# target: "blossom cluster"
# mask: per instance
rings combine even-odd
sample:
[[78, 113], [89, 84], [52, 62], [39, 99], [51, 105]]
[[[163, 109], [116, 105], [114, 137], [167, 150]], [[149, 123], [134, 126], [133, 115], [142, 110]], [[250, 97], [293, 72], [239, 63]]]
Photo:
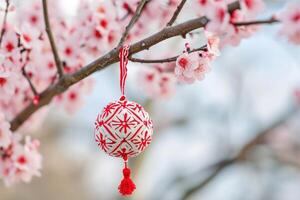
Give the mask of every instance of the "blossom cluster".
[[207, 31], [212, 32], [220, 36], [221, 40], [221, 46], [230, 45], [237, 46], [243, 38], [246, 38], [252, 35], [258, 28], [254, 26], [243, 26], [239, 27], [234, 24], [238, 22], [249, 21], [254, 20], [259, 13], [263, 10], [265, 6], [263, 0], [240, 0], [240, 9], [237, 9], [230, 11], [228, 7], [229, 4], [235, 2], [232, 0], [224, 0], [220, 1], [212, 0], [205, 0], [203, 1], [196, 1], [198, 2], [195, 8], [199, 10], [198, 15], [205, 16], [209, 19], [209, 21], [205, 28]]
[[280, 34], [287, 37], [289, 41], [296, 44], [300, 44], [300, 3], [293, 2], [289, 4], [288, 3], [284, 10], [278, 14], [278, 18], [282, 23], [281, 29], [280, 30]]
[[8, 186], [21, 181], [25, 182], [29, 182], [33, 176], [40, 176], [40, 173], [42, 157], [38, 151], [39, 144], [39, 140], [32, 140], [27, 136], [25, 140], [25, 145], [21, 141], [22, 137], [16, 133], [12, 134], [10, 130], [10, 124], [5, 120], [4, 115], [0, 112], [0, 179], [3, 179], [4, 183]]
[[[177, 82], [182, 83], [190, 84], [204, 79], [206, 73], [210, 71], [211, 67], [211, 63], [219, 54], [219, 48], [223, 48], [227, 45], [235, 46], [239, 45], [243, 38], [248, 38], [260, 28], [256, 25], [247, 26], [243, 25], [236, 25], [237, 23], [242, 22], [255, 21], [257, 17], [264, 10], [265, 5], [263, 0], [239, 0], [240, 8], [231, 10], [230, 5], [237, 1], [231, 0], [200, 0], [198, 1], [192, 1], [190, 5], [198, 16], [207, 16], [208, 22], [204, 28], [206, 39], [207, 37], [207, 49], [194, 52], [186, 51], [178, 57], [175, 64], [170, 71], [170, 63], [164, 64], [160, 64], [159, 68], [168, 70], [159, 70], [166, 74], [176, 76]], [[278, 20], [282, 23], [280, 33], [288, 38], [289, 41], [299, 45], [300, 41], [300, 3], [290, 2], [283, 11], [279, 12], [278, 16], [273, 16], [273, 21]], [[150, 74], [158, 74], [162, 72], [157, 71], [157, 63], [151, 68], [153, 69], [142, 70], [139, 79], [142, 83], [142, 87], [148, 97], [164, 98], [172, 96], [159, 95], [158, 79], [148, 79], [153, 76]], [[174, 94], [174, 81], [169, 81], [168, 88], [164, 87], [165, 91], [169, 90], [168, 94]], [[170, 75], [169, 80], [173, 80]]]
[[138, 80], [144, 92], [148, 97], [153, 98], [168, 99], [174, 95], [176, 88], [176, 82], [177, 82], [175, 77], [172, 73], [168, 72], [167, 68], [165, 66], [157, 64], [157, 65], [150, 67], [145, 67], [139, 71]]
[[203, 50], [196, 52], [192, 52], [190, 53], [188, 48], [182, 55], [178, 57], [176, 61], [175, 74], [180, 83], [185, 83], [190, 84], [195, 82], [197, 80], [199, 81], [204, 79], [206, 73], [210, 71], [211, 67], [210, 66], [210, 62], [214, 60], [218, 55], [219, 57], [219, 41], [220, 41], [218, 37], [210, 33], [207, 33], [207, 48]]
[[173, 96], [176, 90], [176, 86], [177, 82], [187, 84], [191, 84], [198, 80], [199, 81], [204, 79], [205, 74], [209, 72], [211, 68], [210, 64], [216, 57], [220, 55], [219, 46], [220, 39], [215, 35], [206, 31], [207, 44], [199, 51], [192, 51], [188, 43], [186, 47], [182, 54], [178, 56], [175, 63], [159, 64], [158, 62], [150, 67], [144, 67], [139, 70], [138, 80], [143, 90], [148, 97], [153, 98], [163, 99], [167, 99]]

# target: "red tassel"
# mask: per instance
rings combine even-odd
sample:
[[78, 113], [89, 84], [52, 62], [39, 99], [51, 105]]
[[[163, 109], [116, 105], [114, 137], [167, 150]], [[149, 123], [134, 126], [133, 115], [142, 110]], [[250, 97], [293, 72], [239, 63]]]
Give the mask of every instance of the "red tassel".
[[130, 175], [131, 171], [130, 170], [127, 166], [126, 159], [125, 162], [125, 166], [123, 170], [123, 173], [124, 177], [120, 184], [118, 188], [120, 193], [124, 196], [131, 195], [136, 188], [136, 186], [132, 180], [131, 181]]

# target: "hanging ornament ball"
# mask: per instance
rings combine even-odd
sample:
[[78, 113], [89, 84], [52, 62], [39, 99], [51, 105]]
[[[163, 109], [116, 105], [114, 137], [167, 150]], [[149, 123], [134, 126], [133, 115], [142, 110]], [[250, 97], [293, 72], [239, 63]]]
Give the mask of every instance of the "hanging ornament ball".
[[127, 100], [125, 96], [122, 96], [119, 100], [108, 104], [103, 110], [101, 114], [98, 115], [95, 124], [95, 139], [99, 146], [103, 151], [111, 156], [120, 157], [127, 161], [127, 158], [136, 156], [140, 153], [151, 143], [153, 131], [153, 126], [152, 121], [147, 113], [142, 106], [134, 102]]
[[128, 158], [136, 156], [140, 153], [151, 143], [153, 131], [153, 124], [148, 114], [141, 105], [131, 101], [128, 101], [124, 95], [125, 85], [127, 74], [127, 67], [129, 51], [129, 46], [126, 45], [120, 48], [120, 88], [122, 95], [118, 101], [110, 103], [103, 109], [102, 113], [98, 115], [95, 124], [95, 139], [101, 149], [111, 156], [123, 158], [124, 162], [123, 177], [118, 188], [120, 193], [125, 196], [127, 195], [131, 195], [136, 188], [136, 186], [130, 177], [131, 171], [127, 164]]

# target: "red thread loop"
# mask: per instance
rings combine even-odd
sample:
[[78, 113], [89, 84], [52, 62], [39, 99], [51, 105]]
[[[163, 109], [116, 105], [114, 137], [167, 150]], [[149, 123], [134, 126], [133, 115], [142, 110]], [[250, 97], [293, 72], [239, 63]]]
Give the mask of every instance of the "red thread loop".
[[129, 51], [129, 47], [130, 46], [126, 45], [122, 47], [121, 46], [119, 54], [120, 60], [120, 88], [122, 95], [124, 95], [125, 85], [125, 83], [127, 75], [127, 67]]

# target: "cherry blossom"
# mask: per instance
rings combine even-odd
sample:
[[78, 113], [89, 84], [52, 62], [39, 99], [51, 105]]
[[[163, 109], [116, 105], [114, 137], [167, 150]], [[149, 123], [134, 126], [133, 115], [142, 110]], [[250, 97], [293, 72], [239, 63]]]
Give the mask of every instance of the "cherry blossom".
[[253, 16], [257, 15], [258, 14], [262, 11], [264, 10], [265, 5], [263, 0], [242, 0], [241, 3], [241, 5], [242, 9], [246, 11], [248, 15]]
[[0, 71], [0, 99], [4, 100], [10, 98], [9, 96], [14, 94], [16, 86], [15, 80], [16, 82], [16, 76], [13, 72], [5, 71]]
[[191, 53], [190, 54], [186, 52], [179, 56], [176, 61], [175, 74], [180, 82], [188, 83], [190, 84], [194, 82], [195, 80], [194, 76], [194, 71], [198, 66], [198, 60], [199, 55], [197, 52]]
[[161, 73], [159, 84], [160, 86], [160, 91], [158, 97], [159, 97], [163, 99], [168, 99], [172, 97], [175, 93], [176, 89], [176, 79], [174, 75], [170, 73], [168, 73], [164, 72], [166, 73]]
[[40, 34], [38, 30], [37, 30], [33, 27], [28, 24], [29, 23], [24, 23], [19, 31], [18, 29], [17, 31], [18, 35], [19, 33], [20, 41], [25, 48], [32, 48], [33, 45], [35, 41], [39, 38]]
[[212, 1], [210, 0], [200, 0], [196, 1], [196, 7], [193, 8], [196, 8], [196, 13], [197, 11], [199, 15], [203, 15], [203, 16], [207, 14], [210, 10], [212, 6]]
[[35, 140], [31, 140], [30, 137], [26, 137], [24, 146], [21, 142], [21, 136], [15, 133], [11, 138], [11, 143], [8, 147], [3, 149], [3, 153], [0, 159], [0, 177], [4, 180], [5, 185], [9, 186], [15, 183], [21, 182], [21, 181], [25, 182], [29, 182], [33, 176], [40, 176], [40, 173], [42, 157], [38, 151], [39, 141]]
[[6, 30], [7, 32], [4, 34], [3, 39], [1, 46], [1, 52], [2, 50], [4, 54], [11, 55], [18, 46], [18, 37], [15, 31], [14, 31], [9, 27], [7, 27]]
[[294, 94], [296, 102], [300, 105], [300, 88], [296, 88], [294, 91]]
[[205, 14], [208, 18], [210, 20], [208, 24], [205, 26], [206, 30], [211, 32], [218, 33], [222, 33], [222, 32], [227, 30], [228, 28], [229, 23], [230, 19], [230, 15], [227, 11], [227, 4], [223, 3], [224, 2], [219, 3], [215, 2], [210, 6], [208, 11]]
[[28, 23], [33, 27], [39, 30], [43, 30], [44, 26], [42, 12], [42, 6], [40, 1], [36, 0], [31, 0], [24, 4], [20, 4], [20, 6], [16, 8], [16, 11], [21, 14], [16, 16], [18, 17], [18, 20], [21, 23]]
[[24, 146], [20, 145], [16, 145], [14, 149], [14, 153], [13, 154], [12, 159], [16, 168], [16, 176], [17, 180], [15, 181], [21, 180], [25, 182], [29, 182], [31, 180], [32, 176], [40, 176], [40, 172], [39, 171], [41, 168], [41, 157], [37, 150], [38, 150], [39, 145], [39, 141], [37, 140], [31, 140], [30, 137], [26, 137]]
[[210, 59], [212, 60], [216, 58], [216, 57], [220, 55], [219, 44], [220, 46], [220, 38], [216, 35], [210, 32], [205, 32], [205, 33], [207, 40], [207, 47], [209, 54]]
[[11, 134], [12, 134], [10, 130], [10, 125], [5, 119], [3, 114], [1, 112], [0, 114], [0, 148], [7, 148], [11, 141], [10, 142]]
[[139, 73], [138, 78], [138, 82], [140, 82], [141, 87], [148, 97], [160, 99], [167, 99], [171, 97], [175, 93], [176, 79], [173, 74], [164, 71], [162, 67], [163, 66], [158, 66], [154, 67], [146, 67], [140, 70]]
[[195, 8], [197, 13], [201, 16], [205, 16], [210, 20], [204, 29], [219, 36], [221, 40], [220, 43], [222, 47], [229, 44], [230, 45], [237, 46], [243, 38], [246, 38], [253, 34], [258, 29], [254, 26], [240, 26], [238, 27], [234, 26], [234, 23], [244, 21], [249, 21], [255, 18], [264, 8], [264, 2], [261, 0], [246, 0], [240, 1], [241, 9], [230, 12], [228, 12], [227, 4], [234, 2], [230, 0], [226, 1], [203, 0], [197, 1]]
[[279, 20], [282, 22], [282, 26], [280, 32], [280, 34], [286, 36], [290, 42], [297, 44], [300, 44], [300, 4], [295, 2], [291, 2], [293, 3], [289, 3], [286, 7], [278, 16]]
[[210, 63], [220, 55], [219, 47], [220, 39], [217, 35], [206, 31], [205, 34], [207, 41], [206, 49], [194, 52], [189, 52], [191, 51], [190, 47], [188, 43], [186, 45], [186, 49], [183, 54], [182, 54], [177, 58], [176, 62], [176, 66], [174, 70], [176, 76], [179, 82], [184, 83], [191, 84], [195, 82], [197, 80], [199, 81], [204, 79], [206, 73], [210, 71]]
[[199, 81], [204, 79], [206, 73], [210, 71], [210, 62], [211, 58], [212, 58], [210, 53], [204, 51], [202, 52], [184, 53], [177, 58], [175, 70], [175, 74], [179, 82], [184, 83], [191, 84], [195, 82], [197, 80]]
[[63, 106], [68, 113], [70, 114], [74, 114], [82, 105], [84, 103], [83, 98], [84, 94], [88, 94], [90, 93], [92, 88], [93, 88], [94, 82], [92, 79], [87, 79], [74, 86], [72, 86], [69, 90], [62, 94], [57, 96], [56, 99], [56, 103], [59, 105]]
[[157, 69], [148, 67], [146, 67], [138, 71], [138, 73], [139, 73], [137, 77], [138, 77], [138, 82], [141, 83], [140, 85], [145, 92], [148, 96], [153, 97], [157, 94], [160, 89], [159, 84], [159, 72]]

